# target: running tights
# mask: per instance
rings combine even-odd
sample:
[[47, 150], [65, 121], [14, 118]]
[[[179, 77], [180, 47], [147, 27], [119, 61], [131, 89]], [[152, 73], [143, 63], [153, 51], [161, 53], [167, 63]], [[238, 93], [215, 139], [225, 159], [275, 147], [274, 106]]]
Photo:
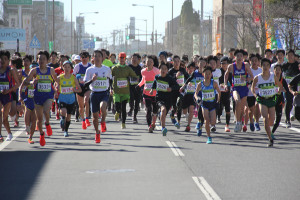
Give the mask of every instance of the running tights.
[[126, 109], [127, 100], [121, 102], [117, 102], [115, 103], [116, 107], [116, 110], [117, 112], [122, 114], [122, 123], [125, 123], [126, 119], [126, 114], [127, 116]]

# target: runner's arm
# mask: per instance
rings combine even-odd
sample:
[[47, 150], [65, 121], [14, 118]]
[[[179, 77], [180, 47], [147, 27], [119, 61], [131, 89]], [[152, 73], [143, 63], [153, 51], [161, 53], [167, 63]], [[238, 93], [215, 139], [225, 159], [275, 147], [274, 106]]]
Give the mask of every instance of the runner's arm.
[[251, 85], [251, 90], [253, 94], [253, 95], [256, 99], [257, 94], [255, 92], [255, 88], [258, 81], [258, 77], [256, 75], [253, 80], [252, 87]]

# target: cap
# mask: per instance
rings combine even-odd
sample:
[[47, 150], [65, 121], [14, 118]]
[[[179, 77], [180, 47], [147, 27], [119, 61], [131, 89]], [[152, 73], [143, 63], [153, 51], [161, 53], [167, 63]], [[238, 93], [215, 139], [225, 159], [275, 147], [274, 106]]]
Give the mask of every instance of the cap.
[[79, 55], [75, 55], [72, 59], [73, 61], [77, 60], [81, 60]]
[[230, 48], [229, 51], [230, 52], [235, 51], [235, 49], [234, 48]]
[[126, 58], [126, 53], [124, 52], [120, 52], [119, 54], [119, 58], [122, 58], [120, 57], [125, 58]]
[[73, 68], [73, 67], [72, 63], [68, 60], [66, 61], [64, 61], [63, 66], [66, 64], [70, 64], [71, 68]]
[[160, 53], [159, 51], [158, 57], [161, 55], [165, 55], [163, 56], [167, 57], [167, 52], [165, 51], [161, 51]]
[[227, 56], [223, 56], [220, 61], [221, 63], [221, 64], [225, 61], [227, 61], [228, 63], [229, 59]]

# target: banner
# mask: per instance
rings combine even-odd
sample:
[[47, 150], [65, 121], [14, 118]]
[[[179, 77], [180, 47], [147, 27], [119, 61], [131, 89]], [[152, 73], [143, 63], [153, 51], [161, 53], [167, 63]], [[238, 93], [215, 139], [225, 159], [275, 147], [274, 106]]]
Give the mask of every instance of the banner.
[[26, 33], [26, 54], [30, 54], [31, 53], [30, 50], [29, 46], [31, 39], [31, 14], [30, 14], [25, 15], [24, 13], [23, 18], [23, 29], [25, 29]]

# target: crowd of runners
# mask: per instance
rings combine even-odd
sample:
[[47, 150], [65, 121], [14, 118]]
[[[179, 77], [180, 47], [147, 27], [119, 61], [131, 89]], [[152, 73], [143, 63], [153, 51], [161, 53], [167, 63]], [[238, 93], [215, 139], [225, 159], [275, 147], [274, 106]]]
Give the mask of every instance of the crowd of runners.
[[86, 129], [93, 124], [95, 131], [95, 142], [100, 144], [101, 140], [100, 134], [107, 131], [106, 124], [106, 116], [112, 112], [116, 121], [120, 121], [121, 129], [126, 129], [126, 118], [131, 117], [133, 125], [138, 123], [137, 116], [139, 111], [146, 110], [146, 120], [145, 131], [152, 133], [155, 129], [156, 123], [160, 122], [161, 132], [164, 137], [167, 133], [166, 120], [170, 120], [174, 126], [179, 130], [184, 123], [183, 131], [190, 132], [194, 116], [198, 120], [195, 128], [198, 136], [202, 136], [202, 127], [207, 136], [207, 145], [212, 143], [212, 133], [217, 132], [216, 123], [221, 123], [221, 116], [225, 116], [226, 122], [223, 132], [230, 133], [230, 122], [234, 121], [234, 132], [246, 132], [249, 124], [250, 131], [260, 131], [260, 119], [263, 118], [264, 129], [261, 131], [266, 133], [269, 141], [267, 146], [273, 146], [276, 131], [281, 121], [284, 112], [286, 128], [290, 128], [293, 120], [300, 120], [300, 60], [293, 50], [286, 51], [281, 49], [274, 51], [269, 49], [265, 50], [264, 55], [256, 54], [249, 54], [245, 50], [231, 48], [226, 56], [220, 54], [204, 57], [196, 55], [189, 59], [187, 55], [179, 56], [163, 50], [157, 55], [142, 55], [135, 53], [129, 57], [123, 52], [116, 55], [104, 49], [96, 50], [90, 55], [88, 51], [83, 51], [78, 55], [63, 55], [56, 52], [38, 51], [36, 62], [30, 54], [22, 57], [18, 52], [11, 56], [10, 52], [5, 50], [0, 51], [0, 143], [4, 140], [1, 129], [3, 124], [7, 132], [6, 140], [10, 141], [13, 137], [10, 127], [9, 116], [15, 127], [19, 127], [19, 121], [24, 119], [29, 143], [34, 144], [33, 136], [36, 130], [40, 133], [40, 145], [45, 146], [45, 131], [48, 137], [52, 135], [52, 129], [50, 123], [51, 114], [59, 121], [64, 137], [68, 137], [71, 124], [71, 116], [75, 115], [73, 123], [81, 123], [82, 129]]

